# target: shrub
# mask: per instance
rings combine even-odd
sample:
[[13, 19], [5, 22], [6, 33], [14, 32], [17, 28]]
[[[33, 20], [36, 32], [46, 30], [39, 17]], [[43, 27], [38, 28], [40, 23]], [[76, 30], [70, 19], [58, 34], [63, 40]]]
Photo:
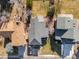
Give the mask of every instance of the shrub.
[[27, 9], [32, 9], [33, 0], [27, 0], [26, 6], [27, 4]]

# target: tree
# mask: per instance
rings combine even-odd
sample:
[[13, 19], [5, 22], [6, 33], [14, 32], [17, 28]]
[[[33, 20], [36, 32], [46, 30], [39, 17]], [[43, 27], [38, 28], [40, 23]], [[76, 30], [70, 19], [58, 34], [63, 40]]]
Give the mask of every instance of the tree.
[[31, 10], [32, 8], [32, 4], [33, 0], [27, 0], [27, 4], [26, 2], [27, 6], [28, 7], [26, 8]]

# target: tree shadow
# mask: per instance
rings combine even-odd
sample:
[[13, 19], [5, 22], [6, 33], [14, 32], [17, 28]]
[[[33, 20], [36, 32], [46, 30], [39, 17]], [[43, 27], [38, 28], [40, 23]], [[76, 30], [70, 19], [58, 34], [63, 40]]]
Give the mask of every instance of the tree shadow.
[[79, 46], [77, 49], [78, 51], [76, 55], [76, 59], [79, 59]]
[[61, 55], [61, 41], [55, 40], [55, 33], [51, 34], [53, 35], [49, 35], [51, 48], [52, 51], [58, 53], [56, 54]]
[[12, 11], [13, 4], [9, 3], [10, 0], [1, 0], [0, 2], [1, 8], [0, 12], [1, 10], [1, 12], [5, 10], [5, 11], [10, 12]]

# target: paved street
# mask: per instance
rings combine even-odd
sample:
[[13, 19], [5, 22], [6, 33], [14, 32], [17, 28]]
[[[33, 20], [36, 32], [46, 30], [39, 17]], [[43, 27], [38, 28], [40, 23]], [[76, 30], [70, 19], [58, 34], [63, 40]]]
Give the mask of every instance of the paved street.
[[[53, 56], [27, 56], [22, 59], [61, 59], [59, 57]], [[0, 59], [20, 59], [20, 57], [16, 56], [9, 57], [9, 58], [6, 56], [2, 57], [0, 57]]]
[[55, 56], [49, 55], [45, 56], [47, 55], [42, 55], [38, 56], [28, 56], [23, 59], [60, 59], [60, 58]]
[[23, 59], [59, 59], [61, 58], [53, 57], [27, 57], [25, 58]]

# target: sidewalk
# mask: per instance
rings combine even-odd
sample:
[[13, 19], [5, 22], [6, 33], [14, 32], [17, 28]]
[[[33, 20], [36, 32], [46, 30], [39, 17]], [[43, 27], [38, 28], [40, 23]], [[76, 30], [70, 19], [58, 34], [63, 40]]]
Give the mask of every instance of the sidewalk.
[[40, 55], [38, 56], [27, 56], [22, 59], [61, 59], [61, 58], [55, 55]]

